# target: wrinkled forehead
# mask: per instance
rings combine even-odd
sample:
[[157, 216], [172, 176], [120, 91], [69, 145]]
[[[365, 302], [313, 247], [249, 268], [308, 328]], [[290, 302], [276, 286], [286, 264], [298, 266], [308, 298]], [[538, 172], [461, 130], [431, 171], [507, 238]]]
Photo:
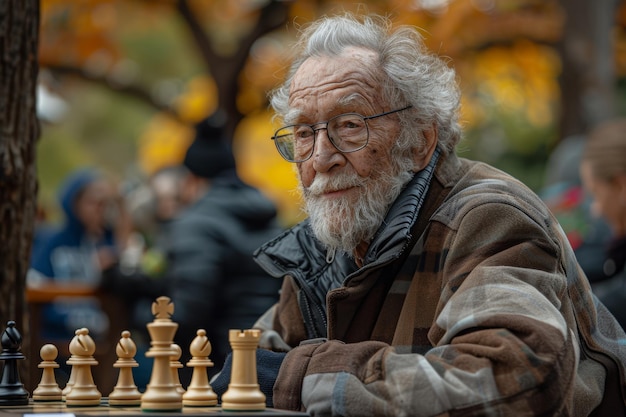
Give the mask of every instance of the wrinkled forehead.
[[303, 103], [309, 103], [330, 94], [335, 97], [338, 105], [347, 105], [360, 99], [365, 101], [374, 100], [380, 95], [381, 87], [381, 71], [378, 65], [377, 54], [368, 49], [351, 47], [346, 49], [339, 55], [331, 55], [313, 56], [304, 61], [294, 76], [291, 84], [289, 101], [291, 108], [285, 119], [294, 120], [300, 114]]

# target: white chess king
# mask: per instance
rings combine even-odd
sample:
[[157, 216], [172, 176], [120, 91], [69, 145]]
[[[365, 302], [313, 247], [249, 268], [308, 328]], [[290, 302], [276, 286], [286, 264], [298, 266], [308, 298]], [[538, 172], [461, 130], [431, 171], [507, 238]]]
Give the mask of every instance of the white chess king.
[[174, 311], [174, 306], [169, 297], [161, 296], [152, 304], [152, 313], [155, 317], [154, 321], [146, 325], [151, 338], [151, 347], [145, 356], [154, 358], [153, 368], [150, 380], [141, 399], [141, 409], [145, 411], [171, 411], [182, 410], [182, 395], [173, 380], [170, 364], [170, 357], [176, 352], [172, 351], [173, 339], [179, 325], [170, 319]]

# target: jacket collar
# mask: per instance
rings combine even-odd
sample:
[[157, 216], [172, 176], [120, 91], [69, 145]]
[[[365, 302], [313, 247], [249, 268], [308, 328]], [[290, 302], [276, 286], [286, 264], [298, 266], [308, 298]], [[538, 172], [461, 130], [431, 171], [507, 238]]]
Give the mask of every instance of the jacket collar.
[[[456, 155], [441, 154], [437, 159], [436, 152], [428, 167], [416, 174], [390, 208], [383, 224], [373, 239], [365, 258], [364, 268], [388, 262], [398, 257], [406, 250], [410, 248], [416, 222], [423, 217], [427, 221], [434, 209], [428, 200], [420, 215], [419, 208], [427, 195], [435, 193], [442, 197], [434, 199], [439, 203], [444, 197], [443, 189], [448, 188], [459, 175], [460, 163]], [[311, 231], [307, 219], [288, 230], [264, 245], [255, 252], [255, 260], [273, 276], [280, 277], [286, 274], [296, 276], [304, 272], [303, 276], [321, 276], [328, 267], [324, 246], [316, 240]], [[346, 277], [358, 269], [353, 260], [346, 255], [338, 253], [334, 260], [332, 271]], [[431, 183], [435, 190], [428, 191]]]

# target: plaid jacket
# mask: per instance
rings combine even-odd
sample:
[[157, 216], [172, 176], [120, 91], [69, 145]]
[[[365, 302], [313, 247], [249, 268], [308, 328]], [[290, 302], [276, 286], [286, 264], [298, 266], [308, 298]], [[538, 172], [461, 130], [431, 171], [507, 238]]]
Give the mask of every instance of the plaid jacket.
[[606, 309], [595, 298], [558, 223], [539, 198], [522, 183], [488, 165], [451, 156], [440, 158], [418, 216], [418, 201], [423, 192], [414, 179], [392, 206], [384, 225], [371, 243], [363, 268], [339, 254], [331, 263], [303, 222], [257, 250], [256, 259], [272, 275], [284, 278], [280, 301], [266, 317], [266, 327], [276, 331], [292, 348], [282, 365], [274, 389], [275, 407], [304, 410], [313, 415], [388, 416], [624, 416], [626, 335]]

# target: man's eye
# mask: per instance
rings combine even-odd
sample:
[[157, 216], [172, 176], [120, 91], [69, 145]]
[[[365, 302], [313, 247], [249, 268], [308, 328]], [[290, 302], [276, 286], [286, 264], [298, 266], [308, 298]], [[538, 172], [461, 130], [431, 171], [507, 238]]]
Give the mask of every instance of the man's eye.
[[298, 139], [308, 139], [312, 137], [314, 133], [312, 129], [311, 128], [307, 126], [308, 127], [302, 127], [294, 129], [294, 136]]

